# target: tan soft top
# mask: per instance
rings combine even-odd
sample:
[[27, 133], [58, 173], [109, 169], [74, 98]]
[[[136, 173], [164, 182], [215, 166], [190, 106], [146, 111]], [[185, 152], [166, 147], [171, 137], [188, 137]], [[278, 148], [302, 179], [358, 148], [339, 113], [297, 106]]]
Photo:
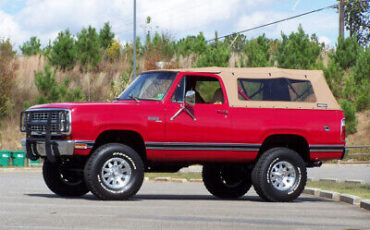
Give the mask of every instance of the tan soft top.
[[[323, 71], [319, 70], [308, 70], [286, 69], [273, 67], [257, 68], [232, 68], [210, 67], [203, 68], [176, 69], [166, 70], [162, 70], [165, 71], [194, 72], [211, 73], [216, 74], [222, 78], [227, 92], [230, 106], [235, 107], [269, 108], [281, 108], [304, 109], [317, 109], [340, 110], [341, 109], [330, 90], [326, 82]], [[237, 85], [237, 78], [253, 78], [257, 79], [276, 78], [283, 78], [281, 77], [300, 80], [308, 80], [311, 82], [316, 98], [316, 102], [300, 102], [278, 101], [262, 101], [240, 100], [238, 96]]]

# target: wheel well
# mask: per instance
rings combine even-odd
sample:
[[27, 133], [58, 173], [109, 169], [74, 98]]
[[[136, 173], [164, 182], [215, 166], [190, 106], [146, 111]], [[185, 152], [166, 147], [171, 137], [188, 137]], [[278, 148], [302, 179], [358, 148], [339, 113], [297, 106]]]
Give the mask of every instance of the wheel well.
[[92, 150], [93, 151], [102, 145], [108, 143], [121, 143], [131, 147], [132, 148], [139, 153], [145, 164], [146, 160], [146, 150], [144, 141], [140, 134], [134, 131], [124, 130], [109, 130], [101, 133], [96, 140], [94, 146]]
[[268, 137], [267, 137], [263, 143], [260, 149], [258, 154], [258, 158], [267, 150], [276, 147], [286, 147], [291, 149], [295, 151], [302, 157], [305, 162], [309, 162], [310, 158], [308, 142], [306, 141], [304, 137], [297, 135], [272, 135]]

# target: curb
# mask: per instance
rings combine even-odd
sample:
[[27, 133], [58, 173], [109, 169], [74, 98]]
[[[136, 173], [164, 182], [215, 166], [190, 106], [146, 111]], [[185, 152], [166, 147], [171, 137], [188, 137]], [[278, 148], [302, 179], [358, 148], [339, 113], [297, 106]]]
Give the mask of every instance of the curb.
[[362, 180], [346, 180], [343, 182], [347, 183], [356, 184], [364, 184], [366, 183]]
[[313, 182], [317, 181], [324, 182], [343, 183], [354, 184], [370, 184], [363, 180], [355, 179], [348, 179], [342, 180], [344, 179], [328, 178], [319, 178], [309, 177], [308, 176], [307, 181]]
[[355, 205], [359, 205], [361, 201], [361, 198], [360, 197], [348, 194], [341, 194], [340, 197], [340, 201]]
[[319, 181], [324, 182], [335, 182], [336, 183], [340, 180], [333, 178], [321, 178], [323, 179], [319, 179]]
[[360, 207], [366, 209], [370, 211], [370, 200], [362, 200], [360, 203]]
[[361, 197], [356, 196], [348, 194], [341, 194], [337, 192], [322, 190], [315, 188], [306, 187], [303, 192], [303, 194], [312, 195], [312, 196], [317, 197], [323, 198], [335, 201], [342, 202], [357, 206], [369, 211], [370, 211], [370, 200], [361, 200]]
[[340, 195], [339, 193], [325, 190], [320, 190], [319, 195], [320, 197], [330, 199], [335, 201], [339, 201], [340, 199]]
[[154, 178], [154, 181], [159, 182], [170, 182], [171, 180], [171, 178], [169, 177], [158, 177]]
[[176, 183], [186, 183], [188, 180], [187, 179], [179, 178], [171, 178], [170, 181]]

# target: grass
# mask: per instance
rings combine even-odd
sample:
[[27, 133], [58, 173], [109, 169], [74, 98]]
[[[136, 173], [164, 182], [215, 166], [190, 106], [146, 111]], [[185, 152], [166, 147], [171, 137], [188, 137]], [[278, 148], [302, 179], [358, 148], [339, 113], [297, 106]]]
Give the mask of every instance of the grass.
[[361, 184], [341, 183], [329, 182], [313, 181], [309, 181], [306, 186], [308, 187], [317, 188], [324, 190], [328, 190], [340, 193], [344, 193], [353, 195], [358, 196], [365, 199], [370, 199], [370, 185], [366, 184]]
[[[309, 187], [332, 191], [340, 193], [344, 193], [353, 195], [358, 196], [364, 199], [370, 199], [370, 185], [366, 184], [365, 185], [361, 184], [340, 183], [330, 182], [312, 181], [308, 181], [306, 186]], [[150, 178], [148, 179], [153, 179], [157, 177], [168, 177], [175, 178], [196, 179], [202, 179], [202, 177], [200, 173], [146, 173], [145, 176]]]

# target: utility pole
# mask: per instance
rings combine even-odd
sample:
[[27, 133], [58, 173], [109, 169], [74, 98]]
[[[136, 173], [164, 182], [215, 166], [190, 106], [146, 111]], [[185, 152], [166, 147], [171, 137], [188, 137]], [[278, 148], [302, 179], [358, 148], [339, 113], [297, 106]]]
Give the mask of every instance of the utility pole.
[[133, 79], [137, 78], [136, 77], [136, 0], [134, 0], [134, 5], [133, 20], [134, 24], [133, 22], [133, 40], [134, 38], [133, 45], [134, 45], [133, 50]]
[[344, 0], [340, 0], [339, 7], [339, 37], [342, 38], [344, 37]]

